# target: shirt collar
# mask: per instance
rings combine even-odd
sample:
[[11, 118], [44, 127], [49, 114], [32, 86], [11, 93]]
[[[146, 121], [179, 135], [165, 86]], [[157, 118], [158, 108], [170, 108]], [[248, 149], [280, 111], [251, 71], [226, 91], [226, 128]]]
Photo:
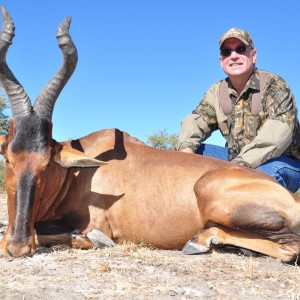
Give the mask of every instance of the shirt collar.
[[[241, 95], [243, 94], [249, 89], [256, 91], [260, 91], [259, 74], [259, 73], [256, 67], [248, 80], [244, 89]], [[229, 89], [229, 93], [237, 97], [238, 96], [231, 83], [228, 77], [225, 80], [227, 81]]]
[[259, 91], [260, 89], [259, 77], [259, 73], [257, 69], [255, 67], [254, 71], [250, 77], [245, 87], [245, 90], [250, 89], [256, 90]]

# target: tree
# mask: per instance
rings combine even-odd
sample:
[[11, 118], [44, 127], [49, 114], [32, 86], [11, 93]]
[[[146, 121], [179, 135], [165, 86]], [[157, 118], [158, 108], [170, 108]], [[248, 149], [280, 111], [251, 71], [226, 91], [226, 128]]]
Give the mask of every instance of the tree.
[[147, 141], [145, 142], [149, 145], [159, 149], [168, 150], [174, 150], [177, 142], [177, 135], [175, 134], [171, 134], [167, 133], [166, 129], [159, 131], [149, 136], [147, 136]]
[[5, 190], [5, 167], [3, 159], [0, 159], [0, 193], [3, 193]]
[[9, 118], [4, 112], [4, 111], [8, 106], [7, 107], [6, 95], [2, 86], [0, 86], [0, 135], [4, 135], [8, 133], [9, 127]]
[[[0, 86], [0, 135], [4, 135], [8, 133], [9, 127], [9, 118], [4, 112], [4, 111], [7, 107], [6, 95], [2, 86]], [[4, 192], [5, 188], [5, 165], [3, 160], [1, 156], [0, 159], [0, 192]]]

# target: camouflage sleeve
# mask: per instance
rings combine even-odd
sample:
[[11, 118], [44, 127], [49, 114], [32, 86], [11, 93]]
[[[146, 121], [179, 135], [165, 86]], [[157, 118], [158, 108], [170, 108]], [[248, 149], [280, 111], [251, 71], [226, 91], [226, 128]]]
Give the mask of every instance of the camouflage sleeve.
[[291, 144], [292, 140], [292, 132], [286, 123], [277, 120], [273, 120], [269, 119], [265, 123], [261, 130], [253, 141], [245, 146], [243, 148], [239, 154], [232, 162], [233, 162], [253, 168], [256, 168], [268, 160], [280, 156], [287, 148]]
[[209, 104], [206, 98], [213, 95], [207, 95], [211, 92], [208, 91], [199, 105], [193, 113], [189, 115], [182, 120], [181, 126], [181, 130], [178, 137], [178, 142], [175, 149], [179, 151], [185, 148], [190, 147], [196, 152], [200, 145], [205, 140], [210, 136], [213, 131], [217, 129], [217, 122], [216, 115], [214, 107]]
[[267, 119], [279, 120], [280, 121], [287, 124], [293, 131], [297, 120], [298, 111], [296, 106], [294, 97], [290, 89], [284, 80], [280, 77], [274, 74], [273, 73], [270, 79], [270, 83], [267, 86], [263, 98], [266, 100], [262, 102], [265, 114], [267, 114]]
[[260, 129], [256, 137], [249, 143], [242, 148], [237, 158], [232, 161], [240, 164], [244, 164], [249, 166], [255, 168], [262, 164], [268, 160], [279, 156], [290, 146], [294, 130], [297, 120], [297, 109], [293, 95], [289, 88], [282, 78], [272, 74], [268, 84], [265, 89], [262, 102], [263, 110], [266, 120]]

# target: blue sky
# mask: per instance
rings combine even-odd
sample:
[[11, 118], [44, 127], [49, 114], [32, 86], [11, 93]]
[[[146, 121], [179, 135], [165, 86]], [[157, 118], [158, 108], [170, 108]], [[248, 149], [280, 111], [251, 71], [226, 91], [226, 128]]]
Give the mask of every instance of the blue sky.
[[[72, 16], [70, 32], [78, 50], [79, 58], [77, 69], [59, 97], [54, 110], [53, 121], [54, 126], [53, 137], [59, 141], [71, 138], [77, 138], [104, 128], [118, 128], [144, 141], [150, 135], [161, 130], [166, 130], [170, 133], [178, 133], [180, 129], [180, 121], [197, 106], [206, 90], [215, 82], [225, 77], [220, 67], [219, 61], [218, 41], [220, 36], [231, 27], [239, 27], [249, 31], [254, 41], [258, 54], [258, 67], [278, 74], [286, 80], [293, 92], [300, 108], [300, 62], [299, 58], [300, 27], [299, 23], [300, 1], [296, 0], [276, 1], [270, 0], [237, 1], [155, 0], [141, 1], [133, 0], [27, 0], [1, 1], [12, 15], [16, 28], [16, 35], [7, 55], [8, 64], [33, 101], [45, 85], [59, 69], [62, 58], [55, 36], [57, 27], [66, 16]], [[224, 145], [224, 140], [218, 133], [209, 138], [211, 143]]]

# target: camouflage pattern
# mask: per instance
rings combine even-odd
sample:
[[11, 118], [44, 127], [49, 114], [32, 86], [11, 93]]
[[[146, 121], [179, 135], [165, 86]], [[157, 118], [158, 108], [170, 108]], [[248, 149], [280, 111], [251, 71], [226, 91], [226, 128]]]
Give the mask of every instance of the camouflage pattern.
[[[261, 92], [262, 96], [259, 112], [257, 117], [256, 132], [258, 133], [267, 120], [277, 120], [279, 125], [283, 123], [286, 124], [292, 133], [292, 141], [291, 145], [284, 145], [284, 154], [300, 159], [300, 128], [297, 116], [298, 114], [294, 97], [288, 86], [282, 78], [273, 73], [269, 73], [264, 87], [264, 91]], [[251, 100], [253, 92], [258, 92], [260, 88], [259, 83], [259, 72], [255, 70], [239, 97], [228, 80], [229, 91], [232, 102], [232, 119], [235, 124], [232, 124], [233, 142], [235, 148], [238, 153], [255, 138], [254, 133], [254, 117], [251, 111]], [[210, 132], [220, 129], [228, 144], [229, 136], [229, 130], [226, 116], [220, 112], [219, 92], [220, 81], [210, 88], [199, 105], [193, 113], [205, 122]], [[199, 137], [197, 142], [185, 138], [186, 141], [180, 140], [184, 135], [179, 134], [179, 142], [177, 147], [178, 151], [187, 146], [191, 147], [195, 150], [207, 138], [208, 134]], [[278, 149], [280, 146], [275, 145]], [[188, 133], [192, 136], [194, 134]]]
[[254, 48], [254, 44], [249, 32], [246, 31], [241, 29], [236, 28], [232, 28], [227, 31], [227, 32], [223, 34], [219, 41], [219, 46], [221, 50], [222, 45], [226, 39], [232, 38], [236, 38], [243, 42], [244, 44], [250, 46], [253, 50]]

